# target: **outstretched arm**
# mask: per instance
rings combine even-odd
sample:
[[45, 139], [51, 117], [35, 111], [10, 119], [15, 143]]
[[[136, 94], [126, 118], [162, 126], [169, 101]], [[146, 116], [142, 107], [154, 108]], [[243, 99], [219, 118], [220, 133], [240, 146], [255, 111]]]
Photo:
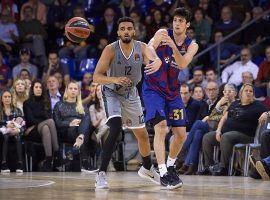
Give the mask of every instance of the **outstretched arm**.
[[161, 43], [166, 40], [166, 38], [168, 35], [168, 33], [166, 29], [159, 29], [155, 34], [153, 38], [149, 41], [148, 45], [153, 47], [155, 50], [160, 44]]

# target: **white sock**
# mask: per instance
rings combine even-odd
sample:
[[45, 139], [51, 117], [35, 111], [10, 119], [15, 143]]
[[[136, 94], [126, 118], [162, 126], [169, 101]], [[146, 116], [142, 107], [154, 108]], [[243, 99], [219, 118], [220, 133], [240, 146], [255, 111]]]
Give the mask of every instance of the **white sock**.
[[176, 157], [175, 159], [171, 158], [168, 156], [167, 163], [167, 167], [174, 166], [174, 164], [176, 160]]
[[167, 172], [167, 168], [165, 164], [162, 164], [158, 165], [158, 166], [161, 178], [162, 176], [163, 178], [164, 174], [168, 173]]

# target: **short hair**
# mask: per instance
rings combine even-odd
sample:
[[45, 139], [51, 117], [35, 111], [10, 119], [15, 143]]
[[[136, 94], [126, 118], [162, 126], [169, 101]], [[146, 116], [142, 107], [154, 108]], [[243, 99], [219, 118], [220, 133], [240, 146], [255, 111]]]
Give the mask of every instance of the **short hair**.
[[56, 54], [58, 58], [59, 56], [59, 55], [58, 51], [54, 50], [50, 50], [52, 51], [49, 51], [48, 56], [51, 54]]
[[205, 72], [206, 73], [210, 71], [212, 71], [216, 74], [217, 74], [217, 70], [213, 68], [207, 68]]
[[117, 24], [119, 29], [119, 27], [120, 23], [125, 22], [131, 22], [133, 25], [134, 27], [134, 20], [130, 17], [125, 17], [127, 16], [120, 18], [119, 17]]
[[20, 75], [22, 72], [27, 72], [27, 73], [31, 78], [31, 75], [29, 71], [30, 70], [28, 70], [24, 68], [20, 71]]
[[192, 89], [189, 84], [184, 83], [182, 84], [181, 84], [180, 88], [183, 87], [188, 88], [189, 92], [192, 92]]
[[178, 16], [185, 18], [187, 23], [191, 21], [191, 13], [188, 9], [181, 7], [182, 8], [177, 8], [174, 10], [173, 17]]

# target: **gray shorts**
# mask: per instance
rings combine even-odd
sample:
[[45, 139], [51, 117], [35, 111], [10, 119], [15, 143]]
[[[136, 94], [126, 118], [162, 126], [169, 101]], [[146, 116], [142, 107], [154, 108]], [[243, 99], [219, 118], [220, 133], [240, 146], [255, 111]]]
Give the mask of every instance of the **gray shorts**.
[[141, 102], [140, 97], [136, 88], [135, 87], [130, 90], [126, 95], [121, 95], [116, 93], [116, 92], [109, 88], [105, 86], [103, 86], [102, 92], [103, 94], [105, 109], [107, 117], [108, 120], [114, 117], [122, 117], [123, 126], [132, 129], [136, 129], [145, 127], [144, 118]]

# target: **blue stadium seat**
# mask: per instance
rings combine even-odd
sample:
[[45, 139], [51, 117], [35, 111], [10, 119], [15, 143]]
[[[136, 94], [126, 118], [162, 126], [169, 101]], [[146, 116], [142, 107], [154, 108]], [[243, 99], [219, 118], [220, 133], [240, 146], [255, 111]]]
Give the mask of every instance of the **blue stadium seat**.
[[71, 78], [76, 79], [76, 74], [77, 72], [75, 60], [71, 58], [61, 58], [60, 61], [62, 63], [69, 66], [69, 70]]
[[98, 59], [94, 58], [88, 58], [81, 60], [78, 71], [78, 73], [82, 75], [86, 72], [91, 72], [89, 73], [93, 74], [98, 61]]

